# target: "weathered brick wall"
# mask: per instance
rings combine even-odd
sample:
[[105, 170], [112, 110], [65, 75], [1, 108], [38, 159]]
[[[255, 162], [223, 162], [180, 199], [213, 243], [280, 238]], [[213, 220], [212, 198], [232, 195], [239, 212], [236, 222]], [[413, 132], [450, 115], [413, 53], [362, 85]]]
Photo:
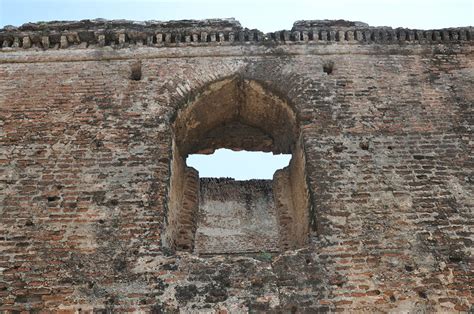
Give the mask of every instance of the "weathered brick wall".
[[[472, 106], [474, 102], [474, 60], [472, 52], [472, 28], [436, 42], [414, 42], [359, 43], [345, 33], [323, 42], [305, 42], [304, 32], [284, 43], [211, 44], [174, 47], [140, 47], [125, 49], [67, 47], [61, 50], [40, 50], [14, 47], [15, 36], [5, 40], [0, 56], [0, 310], [80, 310], [155, 311], [221, 309], [232, 311], [266, 310], [300, 311], [323, 310], [468, 311], [473, 302], [472, 237], [473, 205]], [[313, 212], [310, 243], [303, 249], [275, 254], [197, 256], [187, 253], [172, 253], [162, 248], [160, 236], [166, 215], [171, 156], [171, 122], [177, 111], [211, 83], [234, 76], [257, 81], [292, 104], [300, 119]], [[143, 67], [140, 80], [130, 79], [131, 67], [140, 58]]]
[[201, 178], [200, 183], [200, 194], [198, 226], [196, 231], [195, 254], [210, 254], [270, 252], [279, 251], [279, 231], [274, 202], [274, 196], [271, 180], [259, 180], [237, 181], [233, 179], [221, 178]]

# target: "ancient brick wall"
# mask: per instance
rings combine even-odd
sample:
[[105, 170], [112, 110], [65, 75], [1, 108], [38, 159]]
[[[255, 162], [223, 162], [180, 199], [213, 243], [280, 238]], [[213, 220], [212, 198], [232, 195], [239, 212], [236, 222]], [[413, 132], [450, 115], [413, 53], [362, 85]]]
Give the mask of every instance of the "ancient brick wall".
[[[204, 21], [161, 24], [137, 24], [110, 22], [33, 25], [0, 30], [0, 302], [0, 310], [129, 311], [226, 310], [234, 312], [281, 310], [299, 312], [319, 310], [469, 311], [473, 302], [473, 173], [472, 137], [474, 90], [473, 28], [427, 31], [379, 28], [348, 22], [329, 23], [299, 22], [292, 30], [267, 34], [246, 30], [234, 21]], [[186, 108], [213, 83], [233, 79], [258, 83], [290, 104], [299, 120], [311, 206], [309, 210], [310, 229], [307, 243], [298, 249], [281, 252], [203, 256], [167, 248], [162, 241], [167, 222], [172, 153], [172, 124], [179, 109]], [[131, 75], [138, 61], [142, 62], [140, 75]]]
[[202, 178], [201, 180], [199, 218], [196, 233], [196, 242], [195, 253], [202, 254], [228, 253], [233, 254], [239, 253], [272, 252], [279, 251], [278, 225], [273, 198], [272, 184], [271, 180], [260, 180], [238, 181], [231, 179]]

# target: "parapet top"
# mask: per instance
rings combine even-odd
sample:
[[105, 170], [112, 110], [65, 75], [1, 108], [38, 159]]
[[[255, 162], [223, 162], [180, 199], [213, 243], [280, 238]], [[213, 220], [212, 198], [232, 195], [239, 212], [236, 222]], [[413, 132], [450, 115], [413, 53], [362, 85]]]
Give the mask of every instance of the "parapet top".
[[40, 32], [49, 33], [79, 30], [113, 30], [126, 29], [138, 31], [163, 31], [170, 30], [183, 32], [190, 31], [194, 29], [213, 31], [237, 31], [242, 29], [240, 23], [233, 18], [228, 18], [224, 19], [185, 20], [167, 21], [158, 21], [154, 20], [146, 21], [114, 20], [99, 19], [75, 21], [54, 21], [48, 22], [26, 23], [19, 27], [11, 26], [7, 26], [3, 29], [0, 29], [0, 33], [5, 31], [24, 32]]
[[292, 31], [298, 30], [302, 30], [302, 31], [310, 29], [321, 28], [325, 28], [346, 29], [367, 28], [371, 27], [367, 23], [356, 21], [349, 21], [340, 19], [338, 20], [302, 20], [296, 21], [293, 25]]
[[75, 21], [61, 21], [30, 23], [25, 24], [19, 27], [7, 26], [0, 30], [0, 48], [4, 51], [20, 49], [55, 49], [94, 48], [108, 46], [114, 48], [121, 48], [139, 46], [161, 47], [172, 46], [230, 45], [253, 44], [292, 44], [296, 43], [323, 44], [368, 44], [372, 43], [387, 44], [415, 43], [420, 44], [447, 44], [469, 42], [474, 42], [474, 32], [473, 27], [452, 28], [437, 30], [415, 30], [400, 28], [395, 29], [388, 27], [372, 27], [362, 22], [339, 20], [304, 20], [295, 22], [292, 29], [273, 32], [265, 34], [258, 30], [250, 30], [241, 26], [239, 22], [232, 18], [223, 19], [190, 20], [168, 21], [149, 21], [141, 22], [122, 20], [106, 20], [102, 19]]

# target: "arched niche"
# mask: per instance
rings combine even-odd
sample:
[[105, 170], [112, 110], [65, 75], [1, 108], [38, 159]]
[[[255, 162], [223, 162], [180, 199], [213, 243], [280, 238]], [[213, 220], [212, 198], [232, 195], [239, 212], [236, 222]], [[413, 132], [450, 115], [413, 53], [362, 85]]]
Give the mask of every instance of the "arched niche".
[[[305, 170], [305, 157], [297, 115], [288, 103], [255, 81], [242, 79], [235, 77], [212, 83], [192, 101], [179, 110], [172, 124], [172, 149], [171, 176], [169, 185], [168, 208], [165, 230], [162, 238], [164, 247], [174, 250], [194, 251], [194, 240], [199, 217], [200, 181], [198, 171], [186, 165], [186, 159], [189, 154], [198, 153], [210, 154], [219, 148], [228, 148], [234, 150], [258, 151], [293, 154], [289, 166], [276, 171], [271, 184], [273, 197], [272, 202], [277, 220], [278, 250], [283, 250], [301, 247], [307, 242], [309, 227], [309, 211], [310, 203]], [[257, 247], [251, 250], [265, 250], [265, 246]]]

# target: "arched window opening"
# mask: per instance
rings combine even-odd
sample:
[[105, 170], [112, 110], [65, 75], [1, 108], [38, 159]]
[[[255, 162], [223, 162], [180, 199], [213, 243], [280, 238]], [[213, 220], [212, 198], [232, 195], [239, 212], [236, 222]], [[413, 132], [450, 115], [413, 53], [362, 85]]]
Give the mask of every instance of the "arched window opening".
[[[169, 189], [167, 222], [162, 244], [173, 250], [186, 250], [201, 254], [244, 253], [264, 251], [278, 251], [300, 247], [307, 242], [309, 227], [309, 195], [306, 180], [304, 150], [296, 114], [286, 102], [254, 81], [240, 80], [236, 78], [213, 83], [192, 102], [179, 111], [172, 125], [173, 132], [171, 174]], [[274, 154], [291, 154], [291, 159], [288, 165], [276, 171], [271, 179], [239, 180], [220, 178], [200, 178], [199, 172], [187, 164], [188, 156], [194, 154], [211, 154], [221, 147], [236, 151], [270, 152]]]

